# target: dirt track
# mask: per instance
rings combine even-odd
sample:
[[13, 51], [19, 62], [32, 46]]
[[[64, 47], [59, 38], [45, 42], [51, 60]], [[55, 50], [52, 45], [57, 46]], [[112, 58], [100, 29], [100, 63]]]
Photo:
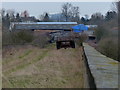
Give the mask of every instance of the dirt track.
[[3, 63], [3, 89], [4, 87], [8, 88], [11, 87], [17, 88], [21, 87], [30, 88], [84, 88], [84, 67], [82, 57], [82, 48], [78, 48], [74, 49], [71, 48], [65, 49], [56, 50], [55, 45], [51, 45], [45, 49], [39, 49], [41, 48], [31, 46], [21, 47], [12, 48], [6, 51], [7, 50], [3, 50], [3, 54], [4, 54], [2, 65]]

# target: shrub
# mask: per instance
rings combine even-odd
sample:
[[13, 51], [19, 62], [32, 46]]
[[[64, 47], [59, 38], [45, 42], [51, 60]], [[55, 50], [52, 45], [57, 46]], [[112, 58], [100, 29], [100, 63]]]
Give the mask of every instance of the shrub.
[[98, 44], [98, 48], [97, 46], [98, 51], [99, 51], [103, 54], [107, 56], [116, 60], [118, 60], [118, 39], [116, 38], [104, 38], [103, 40], [102, 38]]
[[10, 32], [8, 30], [4, 29], [2, 31], [2, 44], [3, 46], [6, 45], [12, 44], [12, 40], [11, 36], [12, 36]]
[[85, 34], [81, 34], [80, 37], [79, 36], [76, 40], [76, 44], [77, 42], [78, 46], [82, 46], [82, 43], [87, 40], [87, 35]]
[[32, 31], [28, 31], [22, 30], [23, 31], [19, 31], [11, 32], [11, 36], [13, 43], [19, 44], [23, 44], [32, 42], [34, 38], [33, 33]]
[[50, 43], [48, 42], [49, 40], [48, 36], [44, 33], [45, 34], [41, 34], [35, 35], [35, 39], [33, 40], [32, 45], [39, 46], [41, 48], [43, 48]]
[[99, 40], [97, 41], [101, 40], [101, 38], [105, 37], [105, 36], [107, 33], [107, 31], [104, 27], [100, 26], [95, 30], [96, 39]]

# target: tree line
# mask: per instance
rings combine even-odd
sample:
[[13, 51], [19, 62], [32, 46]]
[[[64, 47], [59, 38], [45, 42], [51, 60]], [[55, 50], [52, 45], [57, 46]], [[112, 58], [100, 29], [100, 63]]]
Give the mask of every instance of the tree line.
[[[61, 14], [59, 18], [59, 20], [53, 20], [50, 18], [50, 14], [46, 12], [42, 14], [41, 14], [39, 19], [36, 19], [33, 15], [34, 21], [35, 22], [39, 21], [43, 22], [42, 21], [46, 22], [59, 21], [70, 22], [68, 21], [78, 22], [79, 25], [79, 23], [88, 24], [96, 24], [98, 25], [104, 22], [104, 21], [108, 21], [112, 19], [116, 19], [115, 18], [117, 19], [117, 11], [110, 11], [106, 12], [106, 15], [105, 16], [103, 15], [99, 12], [93, 13], [90, 17], [89, 19], [89, 15], [85, 15], [82, 17], [80, 17], [80, 10], [78, 6], [74, 6], [70, 3], [64, 3], [61, 8], [61, 13], [59, 14]], [[26, 10], [21, 13], [15, 13], [15, 11], [11, 9], [12, 10], [8, 10], [2, 9], [1, 11], [2, 21], [4, 25], [4, 22], [6, 26], [9, 26], [10, 22], [22, 22], [21, 17], [30, 17], [29, 12]]]
[[118, 34], [120, 26], [119, 23], [120, 25], [120, 14], [119, 16], [120, 10], [120, 1], [115, 3], [114, 4], [114, 11], [110, 11], [106, 13], [106, 17], [105, 15], [103, 21], [99, 21], [98, 20], [99, 24], [95, 31], [95, 34], [97, 38], [97, 45], [96, 49], [100, 52], [108, 57], [115, 59], [113, 60], [117, 60], [119, 61], [120, 52], [119, 54], [120, 45], [118, 43], [118, 39], [119, 35]]

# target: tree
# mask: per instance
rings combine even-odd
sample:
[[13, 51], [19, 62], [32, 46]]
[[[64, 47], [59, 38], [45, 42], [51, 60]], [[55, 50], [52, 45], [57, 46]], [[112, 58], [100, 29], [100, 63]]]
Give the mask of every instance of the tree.
[[81, 23], [86, 24], [86, 21], [84, 17], [81, 17]]
[[108, 11], [106, 14], [105, 18], [107, 21], [113, 19], [117, 17], [117, 13], [114, 11]]
[[1, 9], [0, 12], [1, 17], [0, 17], [3, 24], [5, 21], [5, 9]]
[[89, 16], [87, 15], [87, 14], [83, 16], [85, 17], [81, 17], [81, 23], [86, 24], [88, 23], [89, 19], [88, 20]]
[[86, 20], [88, 20], [89, 16], [87, 14], [85, 15], [84, 15]]
[[27, 10], [25, 10], [25, 11], [21, 13], [21, 17], [29, 17], [29, 14]]
[[49, 22], [49, 17], [48, 13], [45, 13], [45, 15], [43, 21], [47, 22], [48, 20]]
[[117, 7], [118, 13], [120, 13], [120, 1], [118, 3], [117, 1], [117, 5], [116, 3]]
[[10, 21], [14, 21], [15, 17], [15, 15], [14, 17], [15, 11], [13, 9], [9, 9], [10, 10], [7, 10], [8, 15], [9, 14]]
[[62, 14], [64, 18], [65, 16], [65, 21], [68, 21], [69, 17], [70, 18], [72, 11], [71, 13], [72, 4], [68, 3], [64, 3], [66, 4], [63, 4], [62, 9]]
[[120, 29], [120, 1], [119, 1], [117, 2], [116, 3], [117, 10], [118, 16], [118, 26]]
[[65, 19], [65, 21], [74, 21], [79, 22], [80, 21], [79, 12], [79, 7], [77, 6], [73, 6], [73, 5], [69, 3], [65, 3], [64, 5], [63, 3], [62, 10], [62, 15]]
[[19, 22], [21, 21], [20, 16], [20, 14], [18, 12], [16, 15], [16, 21]]
[[20, 18], [20, 16], [18, 12], [16, 15], [16, 18]]
[[0, 12], [0, 13], [2, 17], [3, 19], [5, 15], [5, 9], [1, 9]]
[[118, 8], [119, 6], [118, 5], [120, 1], [118, 2], [113, 2], [111, 7], [112, 11], [118, 12]]
[[101, 24], [104, 20], [104, 16], [100, 13], [98, 12], [91, 15], [90, 23], [92, 24], [96, 24], [98, 25]]
[[108, 32], [104, 26], [100, 26], [96, 28], [98, 29], [95, 30], [95, 34], [98, 41], [99, 41], [103, 38], [108, 36]]
[[46, 12], [44, 13], [40, 16], [40, 20], [43, 21], [47, 22], [50, 21], [49, 14]]
[[8, 13], [7, 12], [4, 18], [3, 25], [8, 28], [9, 28], [10, 22], [10, 17]]
[[79, 7], [70, 7], [72, 8], [71, 15], [71, 21], [74, 21], [79, 22], [80, 21], [79, 12]]
[[98, 12], [99, 13], [96, 13], [92, 14], [91, 18], [96, 20], [103, 19], [103, 15], [102, 14]]

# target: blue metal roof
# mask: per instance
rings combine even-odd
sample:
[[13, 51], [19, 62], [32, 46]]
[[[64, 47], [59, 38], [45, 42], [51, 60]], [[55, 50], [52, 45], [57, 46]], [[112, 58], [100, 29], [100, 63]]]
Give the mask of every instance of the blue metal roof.
[[85, 30], [88, 30], [88, 27], [83, 24], [78, 24], [80, 25], [74, 26], [72, 28], [74, 32], [81, 32]]

